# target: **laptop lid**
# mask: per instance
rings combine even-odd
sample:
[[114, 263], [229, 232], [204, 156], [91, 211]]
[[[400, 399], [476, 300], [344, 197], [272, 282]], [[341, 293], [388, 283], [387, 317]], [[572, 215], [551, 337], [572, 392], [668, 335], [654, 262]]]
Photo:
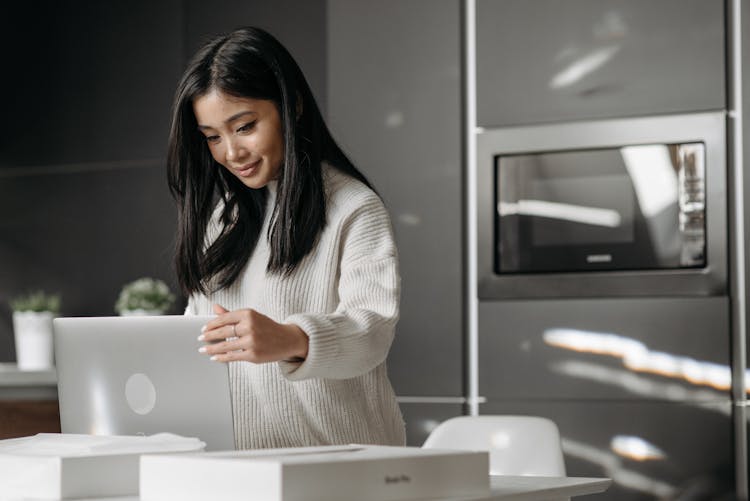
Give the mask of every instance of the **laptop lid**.
[[54, 320], [55, 346], [61, 426], [62, 433], [80, 433], [100, 435], [147, 435], [164, 432], [199, 438], [207, 444], [207, 450], [231, 450], [235, 448], [228, 365], [214, 362], [198, 352], [201, 343], [196, 340], [201, 328], [212, 316], [169, 316], [95, 317], [59, 318]]

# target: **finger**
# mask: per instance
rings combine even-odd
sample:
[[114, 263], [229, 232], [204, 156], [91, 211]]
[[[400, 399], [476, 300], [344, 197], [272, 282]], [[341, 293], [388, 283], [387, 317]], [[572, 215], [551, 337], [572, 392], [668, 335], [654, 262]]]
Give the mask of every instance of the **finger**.
[[226, 362], [241, 361], [246, 360], [246, 356], [244, 351], [235, 351], [227, 353], [213, 355], [210, 359], [211, 361], [228, 363]]
[[224, 354], [243, 349], [242, 342], [240, 339], [234, 339], [230, 340], [225, 340], [211, 344], [204, 345], [199, 348], [199, 352], [209, 355], [215, 355]]
[[237, 333], [235, 322], [210, 329], [204, 330], [200, 339], [201, 341], [210, 342], [222, 341], [230, 339], [235, 339], [239, 337], [239, 333]]
[[213, 304], [213, 310], [216, 315], [221, 315], [225, 313], [228, 313], [229, 311], [221, 305], [217, 304]]
[[221, 314], [207, 322], [204, 326], [202, 331], [205, 332], [222, 327], [228, 325], [239, 323], [242, 317], [242, 310], [234, 310], [236, 311], [231, 311]]

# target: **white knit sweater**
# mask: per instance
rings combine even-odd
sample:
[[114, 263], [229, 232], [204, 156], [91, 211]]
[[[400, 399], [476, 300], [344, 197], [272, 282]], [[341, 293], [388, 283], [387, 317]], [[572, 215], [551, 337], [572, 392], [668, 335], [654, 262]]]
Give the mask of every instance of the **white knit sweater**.
[[[289, 278], [265, 273], [270, 254], [266, 234], [275, 197], [276, 183], [270, 183], [266, 220], [256, 247], [244, 270], [232, 285], [209, 296], [197, 295], [190, 299], [186, 313], [212, 315], [212, 304], [217, 303], [228, 309], [253, 308], [278, 322], [296, 324], [310, 337], [307, 360], [300, 363], [281, 362], [260, 364], [233, 361], [229, 366], [236, 444], [239, 449], [358, 443], [401, 445], [405, 443], [404, 423], [391, 385], [387, 377], [385, 360], [390, 347], [399, 313], [400, 283], [397, 255], [389, 217], [379, 197], [362, 183], [328, 166], [323, 167], [327, 200], [327, 224], [314, 248]], [[215, 235], [217, 227], [208, 232]]]

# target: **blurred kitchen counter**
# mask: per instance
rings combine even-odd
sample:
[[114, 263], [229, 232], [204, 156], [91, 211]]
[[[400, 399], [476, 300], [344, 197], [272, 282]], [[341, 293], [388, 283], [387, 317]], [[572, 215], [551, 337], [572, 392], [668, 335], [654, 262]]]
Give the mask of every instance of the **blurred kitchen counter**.
[[57, 374], [55, 369], [44, 370], [40, 371], [29, 371], [19, 370], [15, 363], [0, 363], [0, 400], [14, 399], [57, 400]]
[[54, 369], [38, 371], [20, 371], [15, 363], [0, 363], [0, 439], [19, 437], [45, 432], [53, 433], [60, 432], [59, 410], [57, 396], [57, 375]]

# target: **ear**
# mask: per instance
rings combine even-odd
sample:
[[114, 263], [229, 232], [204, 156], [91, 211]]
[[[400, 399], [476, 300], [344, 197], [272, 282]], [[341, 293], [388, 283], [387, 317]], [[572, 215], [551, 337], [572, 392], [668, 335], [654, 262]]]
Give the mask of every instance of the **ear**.
[[303, 113], [303, 100], [301, 95], [298, 90], [296, 93], [296, 118], [298, 121]]

